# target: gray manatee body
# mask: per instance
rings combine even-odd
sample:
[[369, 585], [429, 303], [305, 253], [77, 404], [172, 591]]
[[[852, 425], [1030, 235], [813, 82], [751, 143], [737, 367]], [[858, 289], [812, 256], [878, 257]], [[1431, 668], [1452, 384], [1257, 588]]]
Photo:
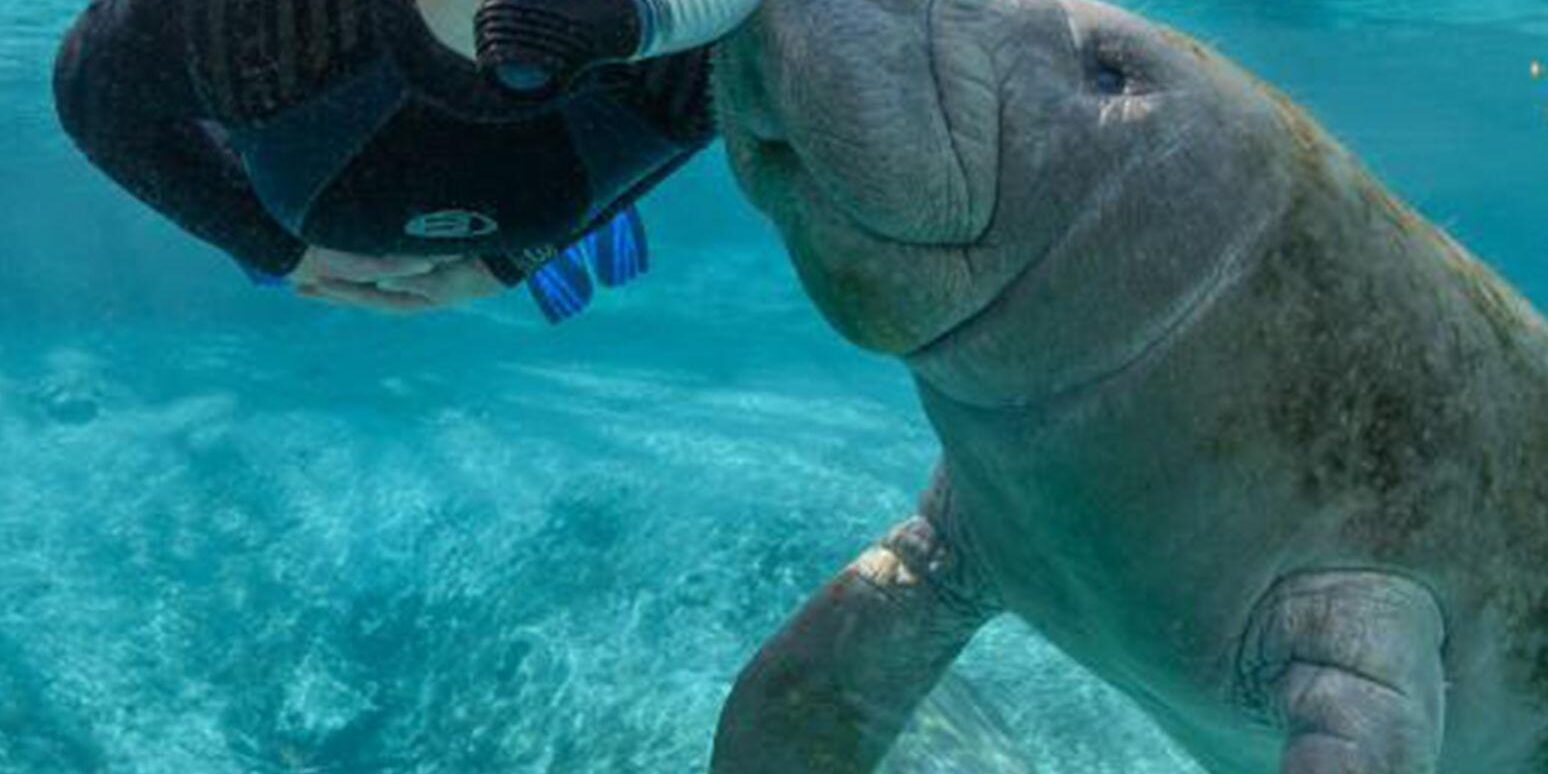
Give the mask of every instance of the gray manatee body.
[[1277, 92], [1186, 37], [1105, 5], [1074, 0], [768, 0], [756, 19], [720, 48], [717, 85], [732, 162], [749, 197], [776, 222], [808, 291], [837, 329], [862, 346], [899, 355], [909, 366], [943, 447], [943, 464], [919, 511], [820, 590], [744, 671], [723, 714], [714, 761], [719, 771], [863, 771], [873, 766], [916, 704], [981, 625], [1000, 613], [1018, 614], [1101, 678], [1121, 688], [1211, 772], [1548, 772], [1548, 331], [1531, 307], [1453, 240], [1389, 195], [1348, 153]]

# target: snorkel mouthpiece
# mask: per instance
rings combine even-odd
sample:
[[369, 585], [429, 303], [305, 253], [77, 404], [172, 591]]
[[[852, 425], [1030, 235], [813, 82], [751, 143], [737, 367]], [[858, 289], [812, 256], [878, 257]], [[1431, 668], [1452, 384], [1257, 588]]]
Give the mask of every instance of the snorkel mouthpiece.
[[480, 67], [512, 91], [541, 95], [554, 94], [568, 87], [584, 70], [599, 64], [631, 60], [639, 51], [644, 34], [641, 12], [636, 0], [484, 0], [475, 18], [476, 53]]

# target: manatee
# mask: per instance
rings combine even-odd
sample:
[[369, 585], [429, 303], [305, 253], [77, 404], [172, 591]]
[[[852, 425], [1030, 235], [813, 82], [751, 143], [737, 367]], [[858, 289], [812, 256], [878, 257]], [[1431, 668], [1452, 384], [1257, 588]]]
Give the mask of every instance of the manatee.
[[746, 195], [775, 223], [807, 293], [842, 336], [904, 362], [942, 447], [942, 461], [916, 511], [819, 590], [738, 676], [718, 726], [712, 766], [719, 772], [867, 771], [876, 765], [913, 709], [987, 620], [1016, 614], [1096, 676], [1123, 691], [1209, 772], [1491, 772], [1548, 772], [1548, 333], [1531, 305], [1445, 233], [1396, 198], [1350, 153], [1281, 93], [1187, 36], [1116, 8], [1085, 0], [767, 0], [757, 16], [717, 50], [716, 90], [732, 165]]

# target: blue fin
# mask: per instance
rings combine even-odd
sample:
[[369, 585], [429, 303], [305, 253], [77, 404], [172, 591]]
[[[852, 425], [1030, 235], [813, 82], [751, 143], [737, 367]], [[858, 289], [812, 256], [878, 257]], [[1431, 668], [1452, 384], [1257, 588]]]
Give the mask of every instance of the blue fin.
[[576, 315], [586, 308], [592, 297], [592, 284], [581, 254], [572, 248], [565, 251], [536, 270], [528, 279], [526, 283], [535, 302], [550, 323], [556, 324]]
[[649, 253], [642, 219], [634, 208], [629, 208], [608, 223], [589, 234], [570, 249], [582, 252], [602, 285], [611, 288], [626, 284], [649, 270]]

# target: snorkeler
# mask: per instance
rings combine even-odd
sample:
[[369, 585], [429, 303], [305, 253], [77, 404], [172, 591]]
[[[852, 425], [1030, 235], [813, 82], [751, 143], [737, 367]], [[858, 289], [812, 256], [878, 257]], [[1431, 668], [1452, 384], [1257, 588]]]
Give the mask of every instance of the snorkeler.
[[[125, 189], [194, 235], [227, 251], [260, 284], [290, 284], [300, 295], [385, 311], [419, 310], [491, 295], [525, 281], [546, 318], [556, 322], [581, 311], [592, 296], [591, 273], [605, 286], [623, 285], [648, 267], [642, 226], [631, 205], [713, 139], [705, 50], [693, 47], [729, 30], [742, 16], [704, 14], [706, 0], [552, 0], [487, 0], [475, 25], [476, 0], [95, 0], [68, 34], [56, 63], [55, 92], [61, 123], [87, 156]], [[474, 61], [481, 43], [487, 56], [483, 70]], [[616, 37], [622, 47], [593, 45]]]

